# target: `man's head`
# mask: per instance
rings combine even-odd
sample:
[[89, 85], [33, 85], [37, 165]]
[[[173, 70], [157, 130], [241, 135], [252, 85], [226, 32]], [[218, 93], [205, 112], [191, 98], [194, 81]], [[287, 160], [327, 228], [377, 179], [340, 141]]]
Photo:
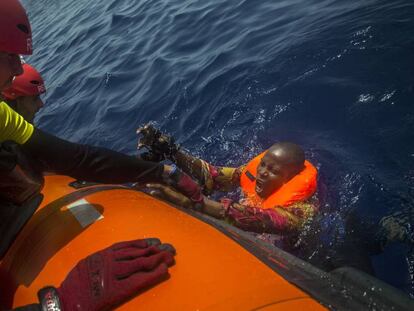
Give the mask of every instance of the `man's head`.
[[14, 76], [20, 75], [23, 72], [19, 54], [32, 54], [32, 39], [31, 28], [26, 13], [24, 9], [18, 0], [1, 0], [0, 3], [0, 91], [10, 85]]
[[28, 64], [23, 64], [23, 74], [20, 75], [14, 78], [11, 86], [4, 90], [3, 89], [2, 95], [9, 105], [29, 122], [33, 122], [34, 117], [35, 115], [43, 105], [40, 95], [46, 91], [43, 80], [39, 72], [33, 67]]
[[281, 142], [273, 145], [265, 154], [261, 160], [257, 168], [256, 179], [256, 192], [261, 198], [266, 198], [296, 175], [303, 170], [305, 158], [304, 152], [301, 147], [295, 144], [286, 142]]

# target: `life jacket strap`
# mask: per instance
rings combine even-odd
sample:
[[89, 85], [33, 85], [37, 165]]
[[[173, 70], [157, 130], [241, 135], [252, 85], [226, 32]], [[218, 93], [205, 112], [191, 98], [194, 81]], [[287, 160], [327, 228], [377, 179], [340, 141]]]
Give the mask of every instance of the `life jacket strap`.
[[246, 170], [245, 174], [252, 182], [256, 180], [255, 176], [248, 170]]

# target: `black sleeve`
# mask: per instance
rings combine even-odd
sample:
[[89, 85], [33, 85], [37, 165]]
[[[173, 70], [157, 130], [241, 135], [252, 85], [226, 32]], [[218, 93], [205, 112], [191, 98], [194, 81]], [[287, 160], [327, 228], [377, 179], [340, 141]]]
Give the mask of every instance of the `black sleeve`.
[[24, 151], [29, 155], [41, 163], [44, 170], [50, 171], [85, 181], [104, 183], [154, 182], [162, 182], [163, 165], [158, 163], [146, 161], [107, 149], [68, 142], [35, 128], [33, 135], [22, 147]]

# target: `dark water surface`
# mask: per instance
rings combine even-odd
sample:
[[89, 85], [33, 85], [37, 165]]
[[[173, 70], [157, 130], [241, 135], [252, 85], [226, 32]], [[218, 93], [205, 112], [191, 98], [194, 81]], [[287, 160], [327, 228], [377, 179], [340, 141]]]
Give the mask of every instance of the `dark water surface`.
[[[149, 121], [154, 121], [164, 130], [172, 134], [191, 152], [219, 165], [240, 165], [276, 141], [290, 140], [303, 145], [309, 158], [320, 170], [320, 195], [326, 215], [338, 215], [357, 239], [365, 242], [378, 277], [414, 295], [414, 258], [412, 244], [394, 242], [381, 252], [374, 250], [378, 220], [385, 216], [397, 213], [397, 218], [405, 219], [403, 226], [409, 232], [413, 224], [414, 184], [414, 20], [414, 1], [362, 0], [284, 0], [192, 0], [146, 0], [23, 0], [33, 25], [35, 54], [26, 59], [41, 71], [47, 83], [46, 106], [35, 120], [40, 127], [69, 140], [103, 146], [129, 153], [135, 152], [135, 127]], [[326, 234], [339, 231], [342, 225], [332, 221]]]

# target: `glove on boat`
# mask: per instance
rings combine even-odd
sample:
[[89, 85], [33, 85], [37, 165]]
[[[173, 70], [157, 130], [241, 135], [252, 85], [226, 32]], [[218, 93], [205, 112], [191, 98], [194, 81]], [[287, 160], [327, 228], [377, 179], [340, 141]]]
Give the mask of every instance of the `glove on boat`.
[[38, 294], [41, 305], [42, 311], [56, 311], [60, 310], [67, 311], [90, 311], [107, 310], [119, 305], [141, 290], [148, 288], [168, 278], [168, 267], [174, 264], [175, 249], [169, 244], [161, 244], [160, 239], [152, 238], [117, 243], [108, 248], [97, 252], [80, 261], [70, 272], [59, 288], [47, 287], [40, 290]]

